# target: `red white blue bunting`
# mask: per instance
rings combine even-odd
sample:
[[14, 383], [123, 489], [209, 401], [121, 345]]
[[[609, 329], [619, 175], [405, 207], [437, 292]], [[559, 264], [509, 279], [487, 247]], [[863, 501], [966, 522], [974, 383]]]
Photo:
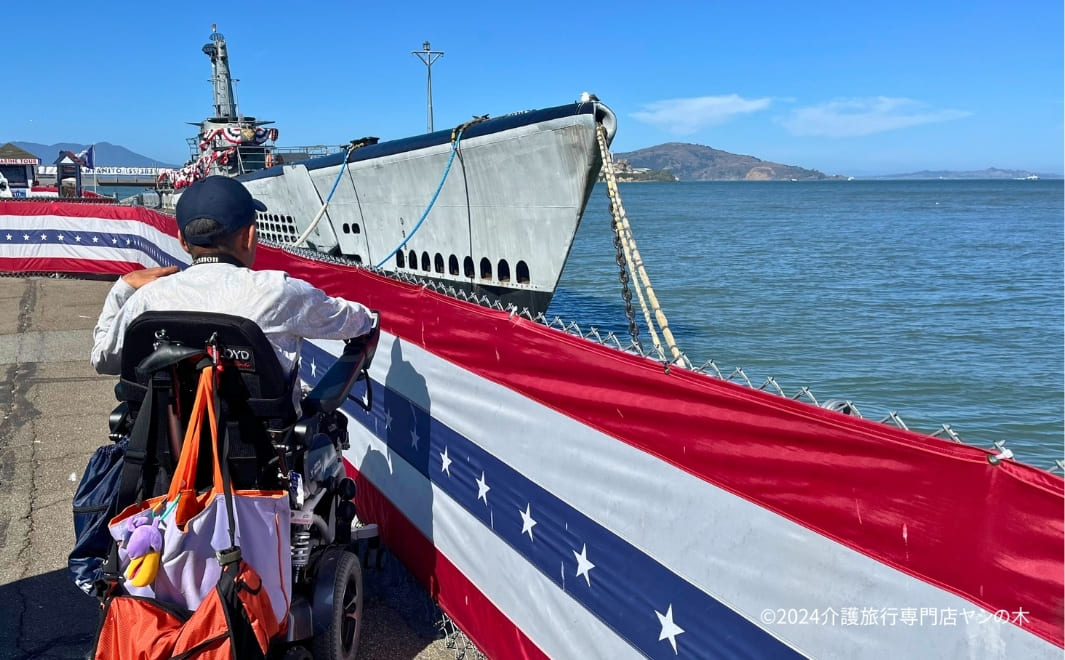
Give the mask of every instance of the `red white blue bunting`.
[[[356, 270], [306, 261], [267, 249], [257, 267], [277, 267], [383, 310], [385, 332], [373, 372], [380, 406], [371, 417], [354, 408], [348, 413], [367, 431], [354, 434], [348, 457], [361, 480], [360, 508], [381, 524], [386, 539], [430, 586], [451, 584], [459, 593], [438, 592], [441, 603], [484, 650], [497, 657], [674, 656], [950, 657], [1000, 648], [1009, 657], [1059, 657], [1062, 644], [1062, 479], [1011, 461], [992, 467], [985, 451], [843, 415], [680, 369], [665, 373], [660, 365], [525, 321]], [[339, 347], [324, 341], [306, 349], [303, 377], [311, 381]]]
[[[382, 311], [384, 332], [372, 372], [375, 405], [371, 414], [350, 406], [352, 448], [345, 455], [360, 484], [357, 501], [361, 519], [379, 523], [385, 541], [468, 635], [491, 657], [980, 657], [1060, 658], [1063, 644], [1063, 482], [1060, 477], [1009, 461], [990, 466], [985, 451], [846, 416], [674, 367], [667, 374], [661, 365], [523, 320], [356, 269], [310, 261], [261, 246], [256, 268], [278, 268]], [[154, 213], [118, 207], [0, 202], [0, 269], [18, 272], [49, 270], [115, 272], [181, 259], [172, 219]], [[300, 377], [313, 384], [342, 348], [338, 342], [307, 343]]]

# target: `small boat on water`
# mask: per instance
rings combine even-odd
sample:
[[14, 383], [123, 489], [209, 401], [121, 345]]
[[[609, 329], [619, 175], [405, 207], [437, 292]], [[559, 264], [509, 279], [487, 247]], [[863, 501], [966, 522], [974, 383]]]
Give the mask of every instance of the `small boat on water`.
[[278, 130], [270, 122], [239, 114], [235, 100], [226, 40], [216, 29], [202, 50], [211, 59], [215, 114], [201, 123], [199, 134], [189, 141], [193, 151], [188, 166], [159, 175], [166, 205], [175, 203], [183, 187], [212, 173], [238, 177], [269, 209], [258, 218], [260, 237], [279, 244], [301, 245], [359, 265], [375, 267], [386, 272], [429, 280], [448, 288], [540, 314], [548, 308], [603, 160], [597, 136], [601, 129], [608, 145], [616, 131], [616, 115], [593, 95], [585, 94], [581, 102], [493, 117], [484, 116], [446, 130], [384, 142], [375, 137], [354, 140], [341, 147], [277, 147]]

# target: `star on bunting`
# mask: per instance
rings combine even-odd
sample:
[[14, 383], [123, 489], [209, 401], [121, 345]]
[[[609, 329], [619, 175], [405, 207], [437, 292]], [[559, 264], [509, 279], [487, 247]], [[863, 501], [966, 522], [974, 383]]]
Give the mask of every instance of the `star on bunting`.
[[678, 654], [676, 636], [686, 631], [675, 624], [673, 620], [672, 605], [670, 604], [665, 615], [655, 610], [657, 616], [662, 627], [659, 640], [669, 639], [675, 654]]
[[586, 544], [584, 544], [580, 553], [572, 551], [578, 563], [576, 573], [576, 577], [584, 576], [589, 587], [590, 585], [590, 570], [596, 566], [587, 558], [586, 548]]
[[442, 465], [441, 471], [446, 473], [450, 479], [450, 473], [449, 468], [452, 461], [449, 457], [447, 451], [446, 445], [444, 451], [440, 453]]
[[491, 488], [486, 484], [484, 471], [483, 470], [480, 478], [476, 480], [478, 485], [478, 492], [477, 499], [483, 499], [487, 506], [487, 493]]
[[532, 528], [538, 523], [531, 517], [531, 504], [527, 504], [527, 509], [523, 512], [519, 510], [523, 521], [521, 533], [523, 534], [528, 533], [530, 540], [533, 540]]

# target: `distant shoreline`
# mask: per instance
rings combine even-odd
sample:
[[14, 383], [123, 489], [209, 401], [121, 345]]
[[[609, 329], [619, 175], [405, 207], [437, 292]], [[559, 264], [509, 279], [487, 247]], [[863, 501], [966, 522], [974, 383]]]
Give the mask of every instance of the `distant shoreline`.
[[796, 180], [780, 179], [694, 179], [669, 181], [659, 180], [647, 180], [643, 179], [631, 180], [619, 178], [618, 183], [664, 183], [677, 184], [700, 183], [786, 184], [795, 183], [833, 183], [880, 182], [926, 182], [930, 183], [939, 182], [1015, 182], [1019, 184], [1037, 184], [1041, 182], [1065, 182], [1065, 177], [1060, 176], [1052, 177], [1041, 177], [1035, 180], [1000, 178], [980, 178], [958, 177], [953, 178], [883, 177], [856, 177], [851, 178], [835, 177], [820, 179], [800, 179]]

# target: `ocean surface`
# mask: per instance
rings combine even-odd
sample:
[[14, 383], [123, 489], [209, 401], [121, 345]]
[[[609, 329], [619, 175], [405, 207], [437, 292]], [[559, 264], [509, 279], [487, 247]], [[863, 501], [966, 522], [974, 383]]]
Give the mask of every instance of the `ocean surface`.
[[[697, 367], [711, 358], [726, 377], [740, 366], [756, 388], [772, 376], [790, 398], [807, 385], [819, 402], [840, 398], [853, 401], [864, 417], [879, 420], [895, 411], [910, 429], [931, 434], [946, 423], [967, 443], [985, 447], [1002, 440], [1024, 462], [1047, 469], [1065, 453], [1063, 342], [1065, 186], [1062, 181], [934, 181], [621, 183], [622, 200], [653, 287], [679, 347]], [[548, 316], [576, 322], [584, 330], [614, 331], [627, 344], [628, 334], [605, 187], [599, 183], [593, 193]], [[650, 343], [635, 296], [633, 300], [646, 349]]]

